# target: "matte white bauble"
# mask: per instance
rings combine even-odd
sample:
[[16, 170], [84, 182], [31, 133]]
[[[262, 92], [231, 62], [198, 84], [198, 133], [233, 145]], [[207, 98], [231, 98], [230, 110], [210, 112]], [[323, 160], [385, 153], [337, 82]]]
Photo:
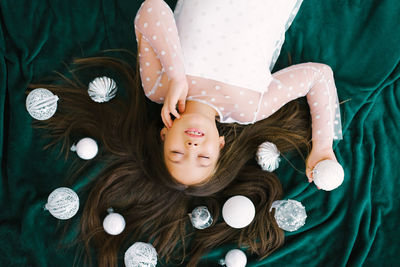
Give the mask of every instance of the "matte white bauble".
[[109, 209], [109, 214], [107, 215], [103, 221], [103, 227], [105, 231], [106, 232], [111, 235], [118, 235], [123, 232], [124, 229], [126, 224], [123, 216], [117, 213], [114, 213], [112, 209]]
[[45, 206], [45, 210], [47, 210], [55, 217], [59, 219], [64, 220], [72, 218], [77, 212], [79, 208], [79, 197], [74, 191], [69, 188], [65, 187], [61, 187], [56, 189], [49, 195], [48, 200]]
[[316, 186], [326, 191], [330, 191], [335, 189], [341, 185], [344, 179], [344, 171], [342, 167], [338, 162], [331, 160], [323, 160], [316, 165], [313, 170], [313, 180]]
[[140, 242], [136, 242], [130, 247], [129, 247], [124, 256], [124, 262], [126, 267], [155, 267], [157, 264], [157, 252], [153, 246], [151, 244], [147, 243]]
[[260, 165], [263, 170], [271, 172], [278, 168], [279, 167], [280, 157], [279, 159], [280, 153], [278, 149], [277, 149], [276, 145], [270, 142], [263, 142], [258, 148], [256, 155], [256, 159], [258, 164]]
[[38, 88], [31, 91], [28, 95], [26, 99], [26, 108], [28, 112], [34, 119], [41, 120], [46, 120], [52, 117], [55, 113], [57, 109], [57, 101], [59, 100], [58, 96], [53, 94], [52, 92], [47, 89], [43, 88]]
[[228, 252], [225, 257], [225, 265], [228, 267], [245, 267], [247, 262], [247, 258], [245, 253], [241, 250], [237, 249], [233, 249]]
[[104, 77], [99, 77], [95, 78], [92, 82], [91, 81], [88, 87], [88, 93], [92, 100], [99, 103], [106, 102], [107, 102], [113, 98], [114, 98], [116, 94], [117, 88], [115, 81], [109, 77], [103, 76]]
[[96, 141], [90, 138], [87, 137], [82, 139], [76, 144], [71, 147], [71, 151], [76, 151], [77, 155], [81, 158], [85, 160], [89, 160], [95, 157], [96, 156], [98, 151], [98, 147]]
[[242, 228], [248, 226], [253, 220], [255, 216], [255, 207], [251, 200], [246, 197], [241, 195], [237, 195], [230, 198], [224, 203], [222, 211], [222, 215], [225, 222], [230, 226], [234, 228]]

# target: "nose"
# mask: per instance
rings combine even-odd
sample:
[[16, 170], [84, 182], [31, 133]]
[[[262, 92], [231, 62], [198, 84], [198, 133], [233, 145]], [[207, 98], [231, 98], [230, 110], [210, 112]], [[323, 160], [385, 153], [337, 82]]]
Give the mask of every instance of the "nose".
[[188, 148], [193, 148], [198, 147], [200, 143], [198, 141], [188, 140], [185, 142], [185, 146]]

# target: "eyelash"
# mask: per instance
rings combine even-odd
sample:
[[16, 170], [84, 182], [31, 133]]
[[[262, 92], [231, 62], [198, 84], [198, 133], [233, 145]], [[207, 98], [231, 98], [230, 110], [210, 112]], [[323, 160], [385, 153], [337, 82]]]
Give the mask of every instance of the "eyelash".
[[[177, 154], [183, 155], [183, 153], [176, 151], [172, 151], [172, 153]], [[201, 158], [209, 159], [209, 157], [205, 156], [198, 156]]]

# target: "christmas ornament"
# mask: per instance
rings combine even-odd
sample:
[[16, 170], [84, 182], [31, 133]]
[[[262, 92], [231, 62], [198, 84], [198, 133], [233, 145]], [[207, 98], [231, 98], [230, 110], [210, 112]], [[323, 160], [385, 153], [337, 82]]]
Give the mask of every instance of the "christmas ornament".
[[89, 160], [93, 158], [97, 155], [98, 149], [98, 147], [96, 141], [90, 138], [87, 137], [82, 139], [76, 144], [71, 147], [71, 151], [76, 152], [79, 157], [85, 160]]
[[52, 117], [55, 113], [57, 109], [57, 102], [59, 99], [57, 95], [55, 95], [50, 91], [44, 88], [38, 88], [31, 91], [28, 95], [26, 99], [26, 108], [28, 112], [34, 119], [41, 120], [46, 120]]
[[277, 149], [276, 145], [270, 142], [263, 142], [258, 148], [256, 155], [256, 160], [263, 170], [271, 172], [278, 168], [279, 167], [280, 157], [279, 159], [280, 154], [278, 149]]
[[157, 264], [157, 253], [155, 249], [151, 244], [147, 243], [139, 242], [135, 242], [125, 253], [124, 260], [126, 267], [155, 267]]
[[241, 250], [237, 249], [232, 249], [234, 250], [231, 250], [226, 254], [225, 259], [220, 261], [220, 265], [225, 265], [228, 267], [245, 267], [247, 262], [247, 258], [245, 253]]
[[92, 82], [89, 83], [88, 89], [88, 93], [92, 100], [99, 103], [106, 102], [107, 102], [113, 98], [114, 98], [116, 94], [117, 88], [115, 81], [109, 77], [103, 76], [104, 77], [99, 77], [95, 78]]
[[65, 187], [61, 187], [56, 189], [49, 195], [48, 200], [45, 206], [45, 210], [47, 210], [55, 217], [59, 219], [64, 220], [72, 218], [77, 212], [79, 208], [79, 198], [77, 194], [72, 190]]
[[273, 202], [270, 211], [275, 207], [275, 212], [274, 216], [277, 223], [280, 228], [286, 231], [292, 232], [297, 230], [304, 225], [307, 217], [306, 211], [304, 206], [298, 201], [289, 199], [287, 200], [278, 200]]
[[234, 228], [241, 228], [245, 227], [251, 223], [255, 216], [255, 207], [251, 200], [246, 197], [241, 195], [237, 195], [230, 198], [224, 203], [222, 211], [223, 218], [226, 223], [230, 226]]
[[313, 170], [313, 180], [316, 186], [326, 191], [330, 191], [335, 189], [341, 185], [344, 179], [344, 171], [342, 167], [338, 162], [331, 160], [323, 160], [316, 165]]
[[212, 216], [207, 207], [205, 206], [199, 206], [194, 209], [191, 214], [189, 214], [190, 219], [193, 226], [194, 227], [198, 229], [203, 229], [207, 228], [212, 224], [213, 220]]
[[106, 232], [111, 235], [119, 235], [124, 229], [126, 224], [123, 216], [119, 214], [114, 212], [112, 208], [111, 208], [107, 210], [109, 214], [107, 215], [103, 221], [103, 227]]

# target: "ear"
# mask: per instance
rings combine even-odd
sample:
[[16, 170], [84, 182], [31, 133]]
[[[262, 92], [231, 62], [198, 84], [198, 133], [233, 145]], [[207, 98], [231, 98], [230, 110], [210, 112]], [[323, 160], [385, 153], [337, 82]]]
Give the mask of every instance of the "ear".
[[220, 146], [219, 146], [221, 150], [224, 146], [225, 144], [224, 136], [220, 136], [219, 138], [219, 142]]
[[165, 136], [167, 132], [168, 131], [166, 127], [163, 127], [160, 132], [160, 136], [162, 141], [166, 140], [165, 139]]

